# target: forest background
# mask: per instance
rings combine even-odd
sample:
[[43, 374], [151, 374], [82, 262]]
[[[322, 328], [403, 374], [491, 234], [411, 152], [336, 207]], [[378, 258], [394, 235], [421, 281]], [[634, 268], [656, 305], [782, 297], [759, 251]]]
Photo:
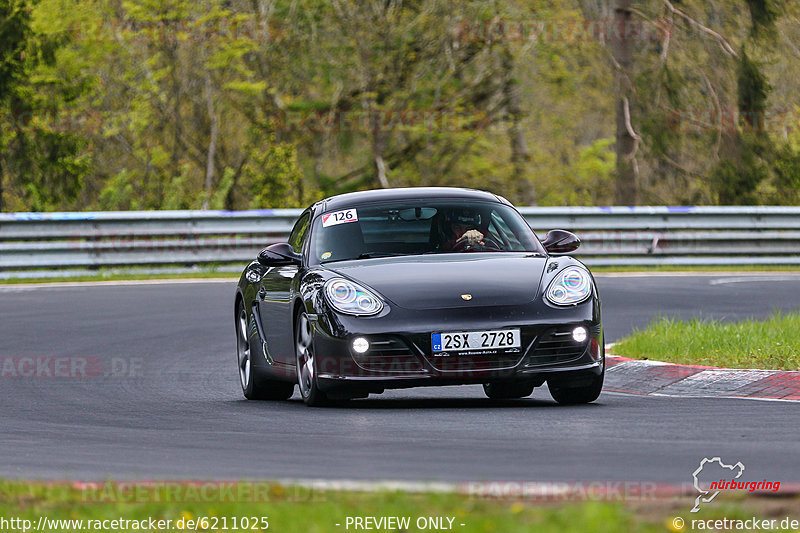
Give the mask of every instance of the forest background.
[[371, 1], [345, 0], [0, 0], [0, 211], [299, 208], [328, 195], [368, 188], [431, 185], [471, 187], [493, 191], [520, 205], [800, 205], [800, 3], [788, 0], [389, 0]]

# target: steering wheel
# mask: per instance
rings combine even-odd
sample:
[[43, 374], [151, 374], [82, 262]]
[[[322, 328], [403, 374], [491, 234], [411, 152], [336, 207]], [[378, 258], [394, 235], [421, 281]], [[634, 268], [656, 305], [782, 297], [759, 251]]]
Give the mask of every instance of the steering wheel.
[[493, 237], [487, 234], [485, 234], [482, 240], [482, 244], [479, 242], [473, 245], [470, 245], [467, 239], [456, 243], [453, 247], [453, 252], [470, 252], [493, 251], [504, 251], [503, 246]]

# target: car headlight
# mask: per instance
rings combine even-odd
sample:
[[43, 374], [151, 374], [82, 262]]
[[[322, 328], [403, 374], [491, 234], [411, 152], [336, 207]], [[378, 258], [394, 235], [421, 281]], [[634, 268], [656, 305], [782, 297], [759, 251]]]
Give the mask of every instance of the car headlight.
[[546, 293], [547, 299], [552, 303], [558, 305], [573, 305], [583, 302], [591, 296], [593, 288], [590, 274], [584, 269], [577, 267], [568, 267], [558, 274], [551, 283]]
[[328, 281], [325, 285], [325, 293], [328, 301], [334, 309], [344, 314], [357, 315], [371, 315], [379, 313], [383, 308], [383, 303], [377, 296], [365, 288], [354, 282], [340, 278], [336, 278]]

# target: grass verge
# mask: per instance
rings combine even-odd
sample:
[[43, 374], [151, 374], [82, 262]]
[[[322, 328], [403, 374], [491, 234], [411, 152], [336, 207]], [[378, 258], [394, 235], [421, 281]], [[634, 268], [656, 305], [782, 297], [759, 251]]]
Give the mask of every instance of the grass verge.
[[663, 317], [656, 319], [646, 329], [636, 331], [616, 344], [613, 349], [613, 354], [640, 359], [650, 359], [681, 364], [688, 364], [734, 368], [744, 368], [790, 370], [800, 370], [800, 312], [784, 313], [776, 312], [764, 320], [748, 320], [737, 322], [728, 322], [694, 319], [687, 321]]
[[[212, 483], [201, 484], [190, 491], [185, 483], [165, 482], [163, 490], [154, 490], [144, 485], [101, 483], [101, 488], [77, 489], [72, 483], [0, 482], [0, 517], [28, 520], [28, 529], [35, 531], [41, 517], [49, 520], [41, 530], [65, 532], [150, 530], [154, 532], [213, 531], [339, 532], [356, 530], [352, 524], [346, 528], [348, 517], [408, 517], [408, 528], [374, 528], [379, 531], [416, 531], [447, 530], [467, 532], [549, 532], [578, 531], [589, 533], [631, 531], [656, 532], [685, 530], [673, 526], [676, 515], [690, 523], [691, 496], [667, 501], [554, 503], [477, 499], [463, 494], [433, 493], [323, 491], [264, 482], [228, 484], [225, 490]], [[738, 502], [719, 502], [703, 512], [703, 519], [725, 518], [782, 517], [789, 510], [799, 510], [797, 496], [782, 501], [777, 508], [768, 498], [749, 497]], [[110, 520], [150, 520], [170, 521], [164, 528], [134, 527], [129, 523], [114, 523]], [[417, 520], [438, 517], [443, 528], [419, 527]], [[107, 521], [102, 528], [91, 527], [90, 521]], [[70, 523], [52, 523], [53, 520], [74, 520]], [[8, 531], [22, 531], [22, 527], [12, 527]], [[250, 523], [242, 529], [243, 517]]]
[[[158, 280], [212, 278], [225, 278], [238, 279], [240, 272], [232, 272], [211, 268], [178, 272], [149, 272], [145, 269], [104, 269], [99, 270], [94, 274], [66, 275], [60, 276], [0, 279], [0, 285], [39, 283], [47, 283], [97, 281]], [[646, 274], [651, 273], [681, 273], [704, 272], [724, 274], [775, 272], [800, 273], [800, 267], [790, 265], [760, 266], [756, 265], [728, 266], [683, 266], [661, 265], [647, 267], [637, 266], [623, 267], [619, 266], [613, 267], [596, 266], [591, 268], [592, 272], [599, 274], [628, 273]]]

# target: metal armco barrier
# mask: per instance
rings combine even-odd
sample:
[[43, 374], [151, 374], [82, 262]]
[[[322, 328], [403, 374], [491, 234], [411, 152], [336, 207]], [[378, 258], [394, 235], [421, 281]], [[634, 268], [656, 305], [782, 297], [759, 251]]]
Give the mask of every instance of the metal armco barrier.
[[[300, 209], [277, 209], [232, 212], [220, 211], [174, 211], [0, 214], [0, 271], [14, 270], [168, 265], [205, 266], [248, 262], [265, 245], [286, 240]], [[577, 233], [584, 243], [576, 255], [590, 265], [800, 265], [800, 207], [573, 207], [553, 208], [521, 208], [520, 210], [542, 239], [549, 229], [566, 229]]]

